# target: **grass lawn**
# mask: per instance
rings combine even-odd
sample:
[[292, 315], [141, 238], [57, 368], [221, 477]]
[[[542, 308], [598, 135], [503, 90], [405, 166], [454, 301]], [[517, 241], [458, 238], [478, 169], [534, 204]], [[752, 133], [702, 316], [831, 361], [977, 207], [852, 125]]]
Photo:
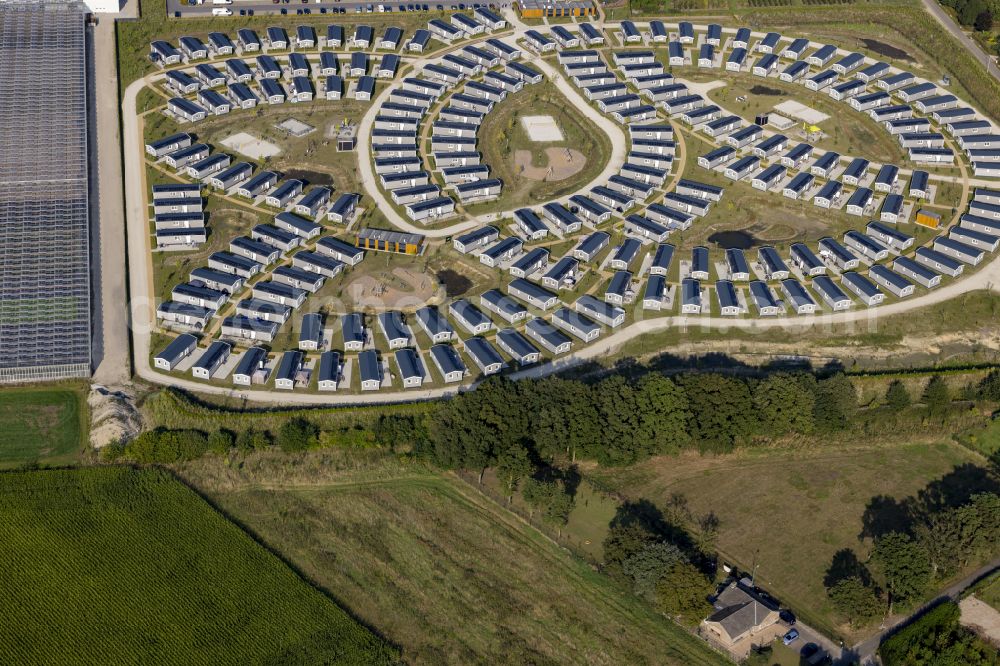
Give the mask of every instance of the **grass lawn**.
[[756, 362], [764, 362], [774, 355], [790, 355], [814, 359], [819, 366], [831, 359], [838, 359], [849, 369], [880, 368], [907, 368], [975, 362], [997, 362], [1000, 357], [995, 345], [986, 343], [1000, 333], [997, 315], [1000, 310], [1000, 296], [986, 291], [973, 291], [948, 301], [898, 315], [877, 317], [870, 322], [796, 328], [782, 340], [774, 336], [774, 329], [751, 330], [735, 329], [705, 329], [694, 324], [684, 329], [676, 327], [638, 337], [624, 344], [611, 355], [600, 360], [607, 365], [618, 359], [631, 357], [646, 358], [667, 351], [681, 356], [718, 351], [734, 355], [758, 356]]
[[1000, 575], [996, 574], [976, 586], [975, 593], [976, 597], [988, 604], [996, 609], [1000, 610]]
[[73, 461], [86, 442], [87, 432], [87, 414], [85, 394], [82, 388], [61, 387], [41, 388], [20, 387], [0, 390], [0, 467], [36, 462], [52, 464], [65, 464]]
[[993, 419], [986, 427], [969, 432], [956, 435], [956, 439], [964, 445], [986, 457], [990, 457], [1000, 452], [1000, 420]]
[[376, 481], [370, 475], [324, 474], [329, 481], [264, 489], [258, 485], [257, 471], [249, 469], [238, 479], [213, 461], [200, 461], [190, 479], [311, 578], [336, 594], [358, 617], [377, 626], [402, 649], [405, 662], [420, 664], [517, 663], [616, 664], [637, 663], [707, 664], [724, 662], [689, 634], [660, 617], [499, 506], [454, 480], [418, 472]]
[[838, 626], [823, 586], [823, 577], [836, 550], [853, 547], [864, 561], [870, 544], [859, 539], [863, 516], [870, 500], [881, 495], [899, 499], [910, 496], [962, 465], [980, 461], [958, 445], [939, 443], [825, 451], [749, 451], [740, 455], [713, 458], [696, 456], [662, 457], [625, 470], [597, 470], [589, 472], [607, 486], [631, 498], [646, 498], [662, 506], [674, 495], [682, 495], [695, 516], [714, 512], [720, 520], [718, 547], [723, 559], [748, 571], [757, 560], [757, 580], [806, 621], [832, 633], [852, 637], [847, 627]]
[[[747, 73], [705, 74], [689, 68], [677, 68], [675, 72], [679, 77], [699, 81], [724, 80], [726, 85], [709, 91], [708, 97], [719, 106], [750, 121], [760, 114], [771, 112], [775, 105], [791, 98], [830, 117], [819, 125], [828, 136], [814, 144], [820, 150], [833, 150], [843, 155], [859, 155], [874, 162], [899, 163], [906, 160], [906, 154], [895, 139], [866, 114], [854, 111], [843, 102], [835, 101], [824, 92], [811, 92], [801, 84], [784, 83], [774, 78], [763, 79]], [[792, 140], [799, 140], [800, 124], [784, 133]], [[738, 97], [746, 100], [738, 103]]]
[[346, 613], [330, 599], [166, 471], [105, 467], [74, 470], [11, 472], [0, 475], [0, 548], [6, 554], [0, 577], [4, 594], [0, 603], [0, 644], [11, 663], [142, 663], [175, 664], [321, 663], [353, 664], [394, 663], [394, 649]]
[[[544, 202], [576, 191], [602, 171], [612, 151], [609, 138], [564, 98], [552, 82], [544, 81], [539, 84], [527, 86], [519, 92], [510, 95], [485, 117], [479, 132], [479, 146], [483, 153], [483, 163], [490, 166], [492, 175], [504, 181], [503, 195], [497, 200], [470, 210], [477, 213], [486, 206], [491, 210], [504, 210]], [[577, 173], [562, 180], [548, 182], [529, 179], [522, 175], [515, 162], [515, 153], [519, 150], [531, 150], [534, 165], [543, 166], [548, 164], [544, 151], [548, 148], [572, 148], [586, 156], [586, 165]], [[549, 115], [554, 118], [564, 136], [562, 141], [539, 143], [530, 141], [519, 118], [527, 115]]]

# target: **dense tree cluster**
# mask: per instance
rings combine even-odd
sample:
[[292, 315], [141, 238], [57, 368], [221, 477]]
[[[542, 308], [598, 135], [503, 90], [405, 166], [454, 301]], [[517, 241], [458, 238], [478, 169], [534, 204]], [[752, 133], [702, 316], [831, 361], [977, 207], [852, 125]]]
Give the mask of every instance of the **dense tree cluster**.
[[277, 437], [264, 430], [248, 428], [236, 433], [222, 428], [209, 433], [194, 429], [176, 429], [158, 428], [144, 432], [126, 443], [111, 444], [102, 452], [106, 460], [124, 459], [143, 464], [153, 463], [168, 464], [192, 460], [209, 453], [225, 454], [231, 450], [247, 453], [256, 450], [262, 450], [276, 445], [286, 452], [303, 451], [320, 445], [320, 430], [317, 425], [303, 418], [294, 418], [285, 422], [278, 430]]
[[996, 10], [994, 1], [988, 0], [942, 0], [941, 4], [954, 10], [959, 22], [964, 26], [983, 32], [991, 30], [993, 26], [993, 18]]
[[1000, 661], [997, 651], [959, 623], [960, 611], [954, 602], [945, 602], [930, 610], [913, 623], [905, 627], [886, 640], [879, 648], [879, 655], [884, 666], [996, 666]]
[[962, 568], [992, 556], [1000, 539], [1000, 496], [995, 492], [978, 492], [956, 506], [937, 504], [932, 492], [923, 497], [924, 506], [908, 511], [894, 511], [884, 523], [893, 525], [889, 531], [874, 529], [872, 550], [868, 562], [861, 563], [851, 549], [844, 549], [835, 554], [824, 581], [831, 601], [840, 614], [854, 625], [863, 625], [897, 605], [909, 607], [920, 601], [936, 581], [947, 579]]
[[377, 426], [380, 441], [389, 442], [391, 437], [413, 442], [418, 450], [442, 467], [481, 470], [507, 460], [529, 458], [540, 461], [590, 459], [605, 465], [628, 465], [654, 455], [674, 453], [690, 447], [705, 452], [729, 452], [735, 448], [793, 434], [836, 431], [847, 426], [857, 406], [855, 388], [842, 374], [820, 380], [809, 374], [774, 374], [763, 379], [735, 377], [717, 373], [690, 373], [673, 378], [651, 372], [634, 381], [616, 373], [596, 383], [558, 378], [516, 383], [497, 378], [484, 382], [474, 391], [456, 396], [431, 415], [425, 430], [413, 419], [388, 418]]
[[701, 550], [695, 537], [649, 502], [642, 501], [623, 504], [612, 523], [603, 545], [605, 570], [613, 577], [632, 589], [635, 594], [648, 600], [664, 613], [690, 623], [700, 620], [712, 607], [706, 600], [713, 591], [714, 558]]

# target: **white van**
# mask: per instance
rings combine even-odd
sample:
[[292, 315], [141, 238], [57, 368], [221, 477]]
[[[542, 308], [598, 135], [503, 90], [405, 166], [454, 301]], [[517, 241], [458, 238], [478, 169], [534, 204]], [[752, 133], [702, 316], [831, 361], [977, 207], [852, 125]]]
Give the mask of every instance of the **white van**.
[[212, 4], [219, 5], [225, 5], [232, 4], [232, 0], [212, 0]]
[[231, 16], [232, 12], [230, 9], [222, 7], [216, 7], [218, 8], [213, 8], [212, 13], [213, 16]]

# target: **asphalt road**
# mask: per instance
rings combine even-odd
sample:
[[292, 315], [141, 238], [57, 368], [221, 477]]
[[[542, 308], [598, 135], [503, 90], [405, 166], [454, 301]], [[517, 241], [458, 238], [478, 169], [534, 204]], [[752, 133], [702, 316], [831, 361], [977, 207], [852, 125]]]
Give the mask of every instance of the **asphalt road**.
[[[579, 186], [578, 191], [583, 192], [606, 182], [610, 176], [618, 173], [626, 158], [628, 142], [621, 126], [594, 108], [562, 74], [548, 63], [540, 59], [528, 56], [524, 59], [542, 72], [576, 108], [608, 136], [613, 150], [604, 168], [590, 183]], [[413, 223], [399, 215], [380, 187], [371, 160], [359, 159], [359, 176], [366, 193], [375, 201], [375, 205], [395, 227], [413, 233], [442, 238], [495, 221], [497, 217], [510, 218], [513, 214], [512, 210], [485, 217], [464, 219], [446, 227], [437, 229], [428, 229], [422, 225]], [[370, 135], [382, 104], [398, 85], [394, 83], [386, 88], [374, 101], [359, 124], [358, 133], [359, 151], [370, 145]], [[520, 22], [512, 11], [508, 11], [505, 17], [514, 27], [514, 31], [506, 35], [504, 39], [513, 42], [521, 38], [530, 27]], [[481, 39], [464, 41], [454, 49], [492, 37], [486, 33]], [[421, 62], [428, 63], [439, 61], [439, 57]], [[553, 201], [568, 201], [568, 195]]]
[[936, 20], [964, 46], [977, 61], [981, 63], [994, 78], [1000, 79], [1000, 69], [991, 57], [972, 39], [960, 27], [942, 8], [935, 0], [923, 0], [924, 7]]
[[[844, 324], [856, 324], [867, 327], [877, 327], [878, 319], [946, 301], [972, 290], [997, 288], [1000, 283], [1000, 256], [972, 275], [916, 297], [871, 309], [862, 309], [804, 317], [789, 315], [771, 318], [739, 319], [699, 316], [675, 316], [638, 321], [552, 362], [529, 368], [512, 375], [514, 379], [542, 377], [613, 352], [624, 344], [642, 335], [674, 328], [737, 329], [761, 332], [779, 330], [787, 337], [798, 331]], [[152, 269], [146, 215], [146, 192], [143, 174], [144, 152], [139, 120], [135, 112], [135, 100], [142, 87], [164, 76], [158, 73], [132, 83], [125, 92], [123, 106], [126, 206], [130, 268], [130, 311], [133, 335], [133, 354], [136, 374], [152, 383], [178, 386], [202, 393], [234, 395], [234, 390], [181, 379], [158, 372], [150, 364], [149, 336], [156, 326], [151, 284]], [[389, 391], [371, 395], [344, 394], [322, 395], [277, 391], [248, 391], [245, 396], [252, 401], [292, 404], [361, 404], [416, 401], [452, 395], [456, 390], [453, 386], [417, 391]], [[477, 225], [475, 221], [463, 220], [448, 228], [434, 230], [416, 229], [427, 236], [447, 235]], [[368, 160], [359, 160], [359, 170], [369, 192], [378, 191], [368, 186], [374, 177]], [[392, 209], [382, 207], [392, 223], [400, 223]], [[523, 31], [524, 25], [514, 19], [515, 32]], [[359, 145], [367, 145], [366, 137], [359, 131]], [[416, 228], [402, 220], [401, 229]], [[507, 11], [509, 21], [514, 13]], [[376, 99], [371, 109], [379, 105]]]

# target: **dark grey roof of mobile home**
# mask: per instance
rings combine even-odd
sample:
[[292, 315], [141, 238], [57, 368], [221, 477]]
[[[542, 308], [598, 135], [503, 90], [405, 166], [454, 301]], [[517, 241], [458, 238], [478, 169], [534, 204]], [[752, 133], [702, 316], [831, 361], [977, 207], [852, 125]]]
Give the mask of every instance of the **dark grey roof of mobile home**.
[[585, 253], [590, 254], [596, 251], [605, 245], [609, 241], [610, 237], [608, 233], [601, 231], [594, 231], [582, 240], [575, 249]]
[[689, 278], [685, 278], [681, 281], [682, 303], [685, 304], [692, 304], [699, 303], [701, 298], [701, 286], [699, 280]]
[[877, 276], [897, 289], [903, 289], [912, 285], [910, 281], [881, 264], [873, 264], [869, 270], [870, 275]]
[[758, 252], [760, 259], [765, 265], [766, 268], [772, 272], [788, 270], [787, 266], [776, 249], [770, 246], [764, 246], [759, 248]]
[[486, 366], [497, 364], [504, 365], [504, 359], [499, 353], [488, 341], [481, 337], [477, 336], [465, 340], [465, 347], [467, 352], [476, 359], [479, 364]]
[[395, 311], [382, 312], [378, 314], [378, 318], [388, 339], [391, 340], [402, 338], [409, 339], [409, 329], [403, 320], [401, 312]]
[[821, 198], [830, 199], [839, 193], [843, 189], [843, 185], [838, 181], [833, 180], [828, 182], [822, 186], [815, 196], [815, 198]]
[[382, 374], [377, 352], [374, 350], [366, 350], [359, 353], [358, 357], [359, 363], [360, 377], [362, 382], [371, 380], [380, 381]]
[[814, 277], [811, 285], [829, 302], [833, 302], [846, 300], [850, 300], [850, 298], [839, 285], [837, 285], [828, 275], [822, 275]]
[[763, 281], [755, 280], [750, 282], [749, 287], [752, 298], [759, 307], [777, 307], [778, 303], [773, 293], [767, 285]]
[[845, 271], [842, 275], [842, 280], [853, 285], [857, 290], [863, 293], [866, 298], [871, 298], [876, 296], [881, 293], [879, 289], [870, 279], [863, 275], [854, 271]]
[[733, 283], [728, 280], [718, 280], [716, 284], [717, 297], [722, 308], [733, 307], [739, 307], [739, 301], [736, 289]]
[[187, 333], [182, 333], [175, 338], [155, 357], [159, 359], [164, 359], [168, 361], [172, 364], [180, 358], [182, 354], [185, 354], [197, 344], [197, 339], [194, 335]]
[[293, 379], [305, 355], [300, 350], [287, 350], [281, 356], [275, 374], [275, 379]]
[[549, 253], [548, 249], [542, 248], [534, 248], [516, 260], [511, 266], [523, 270], [542, 260], [542, 258], [547, 258]]
[[861, 187], [852, 193], [847, 203], [848, 206], [857, 206], [864, 207], [873, 199], [873, 192], [869, 188]]
[[258, 368], [260, 362], [266, 359], [267, 353], [265, 349], [261, 347], [254, 346], [247, 349], [241, 357], [234, 370], [233, 375], [251, 376]]
[[804, 243], [795, 243], [791, 245], [790, 250], [799, 260], [805, 264], [807, 269], [822, 267], [823, 263], [815, 253]]
[[334, 381], [338, 379], [340, 360], [340, 354], [336, 351], [326, 351], [321, 354], [318, 373], [318, 381]]
[[515, 300], [497, 289], [491, 289], [481, 295], [481, 299], [507, 315], [514, 316], [527, 311], [525, 307]]
[[363, 319], [361, 313], [349, 313], [344, 315], [340, 318], [343, 338], [347, 342], [364, 342]]
[[415, 350], [408, 348], [396, 350], [395, 356], [402, 378], [406, 379], [418, 377], [423, 377], [423, 365], [418, 354]]
[[443, 374], [446, 375], [456, 372], [464, 374], [466, 368], [457, 351], [449, 344], [441, 344], [431, 345], [430, 353], [435, 363]]
[[820, 248], [828, 251], [842, 262], [856, 261], [857, 257], [849, 250], [837, 240], [831, 237], [825, 237], [819, 241]]
[[662, 243], [658, 245], [652, 261], [652, 266], [668, 269], [671, 263], [675, 250], [674, 246], [668, 243]]

